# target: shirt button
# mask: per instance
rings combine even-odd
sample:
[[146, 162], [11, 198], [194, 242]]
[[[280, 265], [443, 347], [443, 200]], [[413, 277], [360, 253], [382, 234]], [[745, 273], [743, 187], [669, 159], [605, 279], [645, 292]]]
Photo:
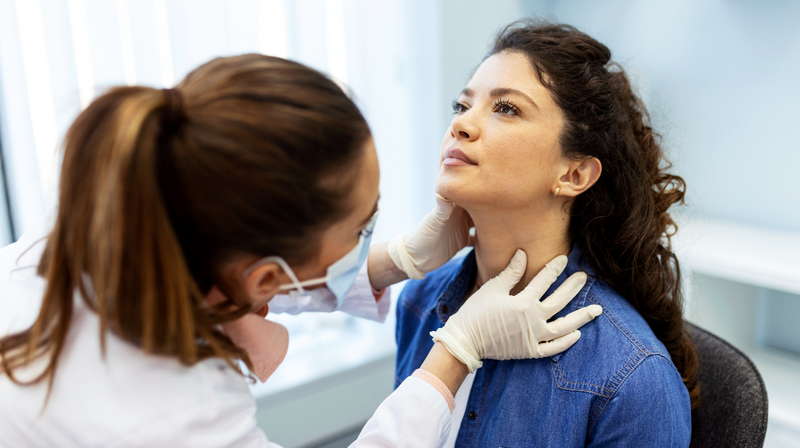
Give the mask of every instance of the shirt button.
[[474, 411], [469, 411], [468, 415], [468, 419], [471, 420], [475, 420], [477, 416], [476, 412]]
[[441, 314], [447, 315], [449, 312], [449, 307], [446, 305], [444, 304], [440, 306], [440, 310]]

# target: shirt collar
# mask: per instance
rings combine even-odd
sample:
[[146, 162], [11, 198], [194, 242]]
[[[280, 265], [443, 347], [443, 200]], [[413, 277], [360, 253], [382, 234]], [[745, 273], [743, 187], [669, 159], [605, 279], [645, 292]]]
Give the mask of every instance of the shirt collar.
[[474, 248], [464, 258], [459, 269], [455, 270], [454, 274], [447, 279], [440, 295], [437, 301], [437, 307], [436, 311], [440, 320], [444, 322], [459, 309], [477, 272], [477, 267]]
[[[455, 270], [454, 274], [447, 278], [441, 293], [438, 298], [436, 311], [440, 320], [445, 323], [449, 317], [457, 311], [463, 303], [467, 292], [477, 272], [477, 267], [474, 248], [464, 258], [459, 269]], [[593, 278], [595, 274], [594, 270], [583, 261], [581, 251], [576, 244], [568, 255], [568, 262], [566, 268], [543, 296], [547, 297], [568, 277], [578, 271], [583, 271]], [[576, 309], [579, 304], [575, 303], [572, 308]], [[584, 296], [584, 290], [578, 296]]]

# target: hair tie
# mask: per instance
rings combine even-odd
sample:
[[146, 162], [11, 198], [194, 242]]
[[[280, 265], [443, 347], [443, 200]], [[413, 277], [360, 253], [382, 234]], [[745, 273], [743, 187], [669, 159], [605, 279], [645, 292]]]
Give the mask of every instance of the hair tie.
[[163, 117], [163, 121], [164, 125], [174, 129], [179, 126], [183, 119], [183, 102], [182, 95], [177, 88], [169, 88], [167, 89], [161, 89], [165, 96], [167, 109]]

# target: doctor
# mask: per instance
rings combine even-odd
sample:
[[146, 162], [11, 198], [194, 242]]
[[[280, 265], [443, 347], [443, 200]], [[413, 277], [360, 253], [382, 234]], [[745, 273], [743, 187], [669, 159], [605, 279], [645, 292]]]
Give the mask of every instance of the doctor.
[[[80, 114], [66, 135], [57, 214], [0, 253], [0, 446], [68, 447], [193, 446], [275, 447], [255, 425], [255, 404], [238, 365], [240, 360], [264, 381], [282, 359], [289, 342], [284, 328], [263, 319], [276, 295], [282, 310], [341, 309], [381, 320], [389, 303], [384, 290], [389, 284], [436, 269], [466, 244], [468, 223], [463, 211], [440, 199], [437, 208], [414, 231], [371, 249], [368, 242], [377, 216], [379, 171], [375, 149], [365, 119], [342, 91], [323, 75], [297, 63], [259, 55], [215, 59], [192, 72], [175, 89], [124, 87], [111, 90]], [[576, 274], [547, 299], [539, 300], [564, 266], [567, 257], [556, 258], [517, 296], [508, 295], [524, 271], [526, 255], [519, 250], [504, 272], [483, 286], [434, 336], [436, 343], [422, 367], [383, 402], [354, 446], [440, 446], [447, 437], [454, 395], [467, 373], [481, 367], [481, 359], [515, 359], [549, 356], [569, 348], [580, 336], [575, 330], [600, 313], [596, 305], [547, 323], [582, 287], [586, 275]]]

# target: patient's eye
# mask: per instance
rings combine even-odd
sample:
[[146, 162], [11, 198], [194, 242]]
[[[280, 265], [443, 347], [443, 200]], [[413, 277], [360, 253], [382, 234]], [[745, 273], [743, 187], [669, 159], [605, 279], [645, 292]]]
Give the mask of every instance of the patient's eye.
[[459, 102], [455, 99], [452, 104], [453, 113], [456, 114], [460, 114], [466, 112], [468, 109], [464, 104]]
[[519, 110], [517, 106], [510, 102], [506, 100], [500, 100], [496, 101], [494, 107], [494, 111], [506, 115], [518, 115]]

